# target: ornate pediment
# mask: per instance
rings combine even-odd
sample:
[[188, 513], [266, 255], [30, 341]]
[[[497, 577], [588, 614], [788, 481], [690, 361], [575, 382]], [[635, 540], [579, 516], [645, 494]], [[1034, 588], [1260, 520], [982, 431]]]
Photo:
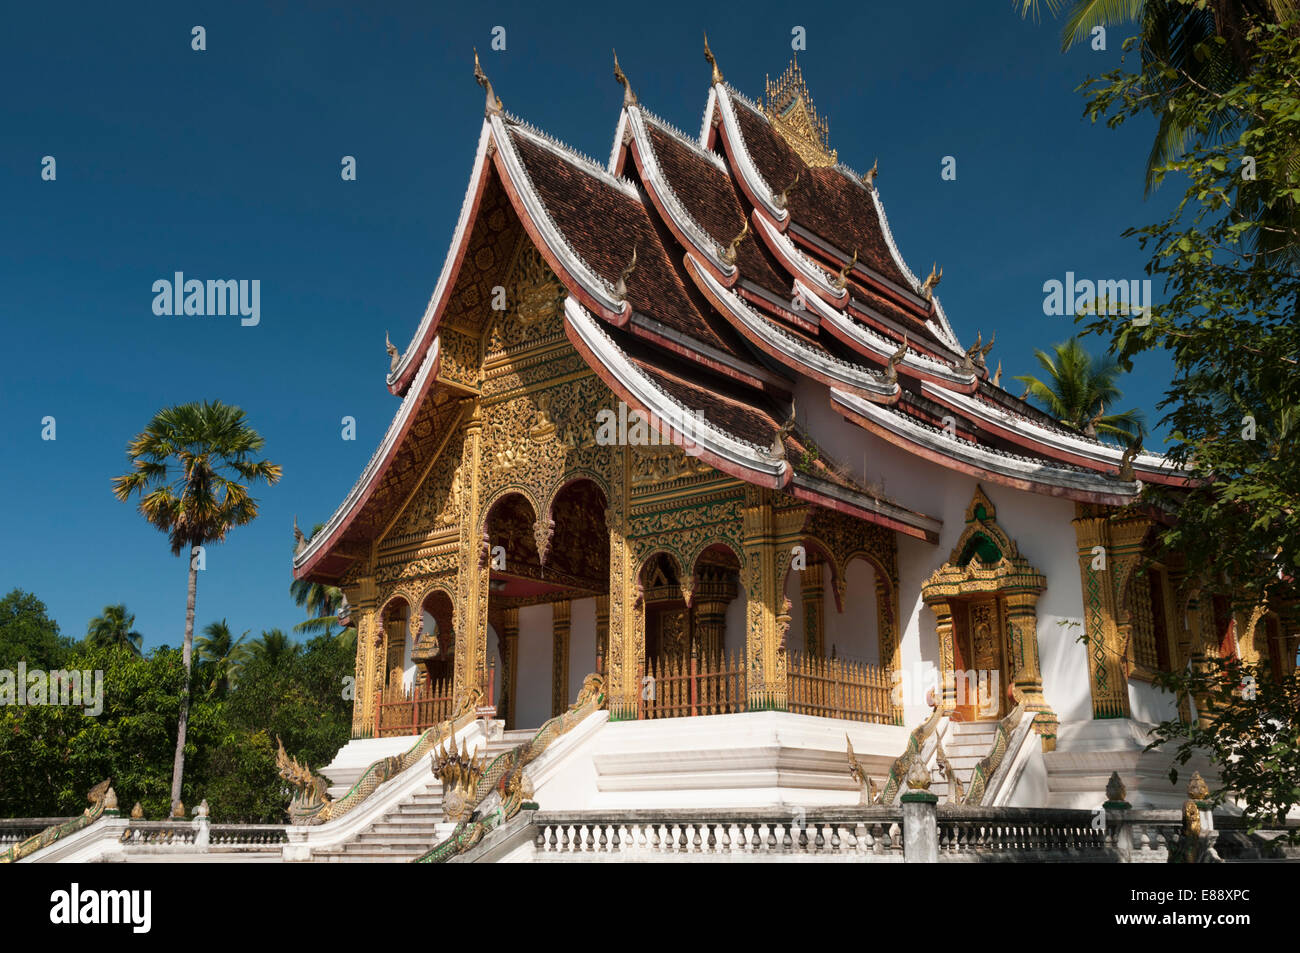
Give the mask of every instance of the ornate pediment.
[[776, 83], [767, 78], [764, 103], [764, 111], [771, 124], [809, 167], [834, 166], [837, 162], [837, 151], [829, 147], [827, 120], [818, 116], [809, 91], [804, 81], [796, 57]]

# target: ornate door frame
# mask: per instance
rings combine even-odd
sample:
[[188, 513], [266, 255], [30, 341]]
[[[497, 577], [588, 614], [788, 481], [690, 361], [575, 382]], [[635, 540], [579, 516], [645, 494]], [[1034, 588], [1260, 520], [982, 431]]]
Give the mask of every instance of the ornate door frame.
[[1017, 544], [996, 523], [996, 508], [978, 485], [964, 517], [966, 525], [947, 561], [926, 580], [921, 589], [923, 601], [934, 611], [939, 642], [942, 694], [937, 704], [945, 716], [956, 710], [956, 679], [954, 669], [954, 605], [973, 596], [993, 596], [1000, 605], [1005, 634], [1004, 670], [1010, 671], [1012, 697], [1034, 716], [1033, 730], [1041, 736], [1044, 750], [1054, 749], [1058, 719], [1043, 696], [1038, 644], [1036, 603], [1047, 584], [1046, 578], [1019, 553]]

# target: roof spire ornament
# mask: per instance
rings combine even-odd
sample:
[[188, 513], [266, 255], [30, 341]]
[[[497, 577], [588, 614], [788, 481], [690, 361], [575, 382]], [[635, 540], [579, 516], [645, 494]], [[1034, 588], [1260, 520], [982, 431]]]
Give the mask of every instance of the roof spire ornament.
[[875, 180], [878, 174], [878, 158], [873, 160], [873, 164], [866, 174], [862, 176], [863, 183], [869, 188], [875, 189]]
[[903, 360], [907, 353], [908, 349], [908, 337], [905, 332], [901, 346], [888, 360], [886, 372], [888, 379], [892, 382], [897, 382], [897, 364]]
[[386, 350], [390, 358], [390, 374], [395, 373], [400, 361], [400, 354], [397, 349], [392, 343], [386, 330]]
[[941, 281], [943, 274], [942, 268], [937, 268], [937, 263], [932, 263], [932, 269], [922, 285], [921, 294], [928, 301], [933, 299], [933, 289], [938, 286]]
[[796, 57], [777, 81], [766, 80], [763, 112], [773, 127], [804, 162], [811, 167], [831, 167], [837, 165], [837, 152], [829, 147], [829, 128], [826, 119], [818, 116], [812, 97], [804, 80]]
[[638, 104], [638, 100], [618, 62], [617, 54], [615, 49], [614, 54], [614, 77], [624, 90], [624, 97], [623, 104], [624, 108]]
[[293, 524], [293, 529], [295, 541], [295, 555], [300, 554], [306, 546], [307, 541], [305, 536], [298, 526], [295, 513]]
[[502, 101], [495, 94], [490, 81], [482, 69], [479, 60], [476, 48], [474, 48], [474, 72], [475, 78], [479, 85], [485, 89], [486, 95], [485, 116], [500, 114], [503, 110]]
[[724, 261], [729, 265], [735, 265], [737, 258], [739, 244], [745, 239], [749, 232], [748, 223], [749, 220], [747, 216], [744, 220], [741, 232], [733, 239], [724, 253]]
[[1118, 479], [1128, 482], [1136, 481], [1136, 474], [1132, 465], [1133, 461], [1139, 451], [1139, 440], [1133, 439], [1127, 445], [1122, 455], [1118, 475]]
[[783, 209], [787, 208], [789, 194], [797, 188], [802, 170], [797, 170], [793, 180], [779, 195], [774, 198], [774, 203], [778, 208]]
[[858, 249], [855, 247], [852, 258], [840, 271], [836, 277], [830, 281], [831, 285], [839, 291], [844, 291], [847, 286], [847, 277], [857, 263], [858, 257]]
[[615, 287], [615, 295], [617, 299], [621, 301], [626, 299], [627, 293], [626, 279], [635, 271], [638, 262], [637, 251], [637, 246], [634, 245], [633, 253], [629, 264], [621, 271]]
[[1000, 386], [1000, 380], [1002, 372], [1002, 362], [999, 360], [997, 367], [992, 379], [992, 383], [994, 387]]
[[724, 82], [723, 76], [718, 66], [715, 58], [709, 46], [707, 38], [707, 31], [704, 34], [704, 55], [706, 60], [712, 68], [712, 76], [711, 83], [714, 85], [720, 84]]

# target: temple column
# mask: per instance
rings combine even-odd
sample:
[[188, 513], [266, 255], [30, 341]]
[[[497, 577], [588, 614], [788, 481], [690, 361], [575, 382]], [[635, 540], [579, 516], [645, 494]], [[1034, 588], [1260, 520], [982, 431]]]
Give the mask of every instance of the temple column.
[[825, 656], [824, 631], [824, 605], [823, 562], [819, 560], [810, 560], [801, 575], [801, 592], [804, 627], [804, 648], [807, 656], [820, 657]]
[[345, 594], [351, 609], [351, 616], [357, 632], [356, 648], [352, 730], [352, 737], [364, 737], [373, 725], [375, 688], [377, 680], [378, 656], [376, 637], [379, 633], [376, 617], [376, 590], [374, 576], [367, 576], [359, 578], [354, 586], [345, 588]]
[[1082, 584], [1082, 591], [1088, 651], [1089, 679], [1094, 718], [1128, 718], [1130, 713], [1126, 679], [1121, 668], [1124, 651], [1117, 623], [1113, 560], [1110, 548], [1109, 522], [1106, 518], [1083, 515], [1080, 506], [1081, 515], [1072, 521], [1075, 529]]
[[569, 600], [562, 600], [552, 604], [552, 716], [560, 715], [568, 708], [569, 660], [571, 623], [571, 604]]
[[789, 623], [789, 601], [784, 597], [782, 582], [792, 554], [791, 547], [799, 542], [807, 508], [795, 507], [778, 511], [774, 506], [772, 491], [747, 484], [743, 508], [743, 546], [745, 553], [744, 575], [747, 601], [747, 638], [746, 642], [747, 702], [748, 710], [786, 710], [788, 692], [785, 636]]
[[611, 720], [636, 719], [640, 687], [637, 683], [638, 667], [644, 655], [644, 639], [638, 631], [638, 619], [644, 612], [637, 604], [637, 584], [631, 543], [628, 538], [630, 487], [629, 458], [627, 447], [611, 446], [611, 464], [609, 504], [605, 515], [610, 538], [609, 618], [607, 669], [606, 682]]
[[951, 607], [947, 601], [939, 601], [930, 605], [936, 617], [936, 632], [940, 653], [940, 686], [939, 697], [934, 700], [942, 714], [949, 714], [956, 709], [956, 687], [954, 653], [954, 625]]
[[1014, 668], [1012, 685], [1015, 699], [1023, 704], [1026, 711], [1032, 713], [1034, 730], [1041, 738], [1044, 752], [1054, 750], [1059, 719], [1049, 706], [1043, 694], [1043, 683], [1036, 627], [1036, 605], [1039, 593], [1035, 591], [1008, 591], [1005, 595], [1011, 664]]
[[479, 405], [475, 400], [466, 423], [461, 468], [464, 498], [460, 522], [459, 559], [454, 627], [456, 632], [453, 694], [458, 701], [473, 688], [486, 693], [487, 595], [490, 547], [482, 535], [480, 460], [483, 423]]
[[518, 651], [519, 620], [517, 607], [503, 610], [499, 647], [502, 661], [502, 685], [499, 717], [504, 721], [508, 730], [515, 728], [515, 707], [517, 695]]
[[727, 608], [736, 594], [735, 586], [730, 574], [719, 568], [702, 566], [696, 587], [693, 604], [695, 633], [700, 656], [710, 662], [725, 657], [724, 639]]

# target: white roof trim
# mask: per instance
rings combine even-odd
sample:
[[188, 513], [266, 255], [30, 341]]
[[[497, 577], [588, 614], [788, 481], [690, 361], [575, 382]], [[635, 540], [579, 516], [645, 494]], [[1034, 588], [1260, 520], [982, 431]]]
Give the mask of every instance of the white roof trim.
[[[638, 106], [632, 106], [624, 110], [624, 115], [630, 123], [643, 161], [643, 174], [663, 201], [671, 218], [688, 236], [697, 249], [721, 272], [728, 275], [736, 274], [736, 266], [728, 264], [724, 259], [722, 247], [688, 212], [663, 174], [658, 164], [656, 154], [645, 127], [645, 121]], [[690, 148], [697, 150], [698, 146], [691, 144]]]
[[723, 286], [710, 274], [697, 264], [695, 270], [712, 295], [724, 301], [730, 313], [785, 358], [807, 365], [827, 377], [854, 388], [884, 397], [892, 397], [898, 393], [899, 385], [895, 382], [891, 383], [878, 372], [863, 368], [811, 347], [755, 312], [745, 301]]
[[[1031, 433], [1043, 442], [1101, 463], [1119, 465], [1125, 451], [1080, 435], [1076, 436], [1046, 427], [975, 397], [953, 392], [923, 381], [922, 391], [940, 400], [954, 404], [965, 413], [978, 420], [998, 423], [1007, 428]], [[1139, 452], [1133, 460], [1133, 465], [1154, 472], [1176, 469], [1168, 459], [1160, 455]]]
[[699, 143], [700, 147], [707, 150], [708, 135], [711, 124], [711, 120], [716, 104], [716, 90], [711, 86], [705, 106], [702, 121]]
[[740, 130], [731, 101], [731, 95], [740, 95], [724, 85], [718, 85], [713, 88], [723, 92], [716, 98], [729, 139], [736, 148], [735, 163], [743, 177], [770, 215], [777, 221], [784, 222], [789, 218], [789, 212], [777, 206], [772, 188], [761, 176], [748, 151], [744, 137]]
[[781, 249], [787, 259], [798, 273], [797, 282], [801, 277], [806, 285], [810, 285], [820, 290], [813, 293], [834, 299], [847, 301], [847, 291], [835, 288], [831, 283], [829, 273], [809, 258], [783, 233], [762, 214], [754, 214], [755, 225], [762, 230], [764, 235]]
[[[898, 350], [899, 344], [892, 342], [851, 318], [840, 310], [836, 309], [817, 299], [809, 292], [804, 296], [823, 319], [853, 338], [873, 353], [886, 360]], [[976, 374], [967, 374], [942, 362], [915, 351], [910, 347], [899, 364], [915, 372], [932, 375], [962, 386], [969, 386], [978, 379]]]
[[628, 121], [626, 108], [620, 114], [620, 118], [616, 128], [607, 170], [610, 175], [614, 175], [619, 154], [622, 148], [622, 143], [623, 133]]
[[461, 245], [469, 239], [469, 219], [472, 196], [476, 194], [485, 171], [486, 148], [491, 134], [489, 123], [485, 120], [482, 126], [472, 172], [462, 202], [459, 218], [437, 283], [410, 344], [400, 358], [397, 367], [387, 375], [387, 382], [390, 386], [405, 373], [414, 357], [418, 343], [426, 333], [444, 296], [449, 290], [453, 265], [459, 257]]
[[438, 363], [440, 351], [440, 336], [436, 336], [385, 434], [352, 488], [331, 517], [300, 553], [294, 554], [293, 565], [295, 570], [307, 562], [318, 553], [360, 501], [365, 492], [380, 475], [380, 464], [394, 448], [412, 413], [422, 402], [424, 389], [433, 369]]
[[913, 512], [893, 503], [879, 499], [859, 490], [852, 490], [826, 480], [796, 471], [792, 479], [792, 484], [823, 495], [839, 499], [861, 509], [867, 510], [897, 521], [932, 533], [937, 536], [942, 530], [942, 521], [924, 514]]
[[[567, 269], [587, 293], [611, 313], [626, 314], [630, 309], [628, 302], [616, 298], [613, 286], [588, 265], [567, 241], [536, 192], [523, 162], [515, 151], [510, 135], [500, 115], [493, 115], [490, 120], [499, 151], [505, 166], [531, 219], [541, 233], [544, 240], [553, 253], [565, 263]], [[639, 202], [640, 198], [632, 185], [587, 162], [575, 161], [578, 157], [569, 155], [543, 137], [529, 136], [535, 141], [549, 148], [559, 156], [576, 164], [588, 171], [599, 169], [599, 179], [620, 189]], [[525, 127], [517, 126], [521, 133], [529, 135]]]
[[959, 438], [948, 436], [947, 432], [885, 407], [875, 404], [849, 393], [831, 388], [831, 401], [846, 407], [886, 429], [937, 454], [998, 475], [1090, 493], [1104, 493], [1115, 497], [1132, 499], [1141, 491], [1138, 482], [1118, 482], [1103, 475], [1068, 469], [1023, 456], [989, 449]]
[[680, 435], [687, 436], [705, 450], [745, 468], [766, 474], [783, 483], [789, 465], [785, 460], [771, 457], [771, 448], [763, 447], [738, 438], [720, 429], [663, 391], [619, 349], [595, 318], [572, 296], [565, 296], [565, 317], [582, 341], [617, 377], [635, 399]]

